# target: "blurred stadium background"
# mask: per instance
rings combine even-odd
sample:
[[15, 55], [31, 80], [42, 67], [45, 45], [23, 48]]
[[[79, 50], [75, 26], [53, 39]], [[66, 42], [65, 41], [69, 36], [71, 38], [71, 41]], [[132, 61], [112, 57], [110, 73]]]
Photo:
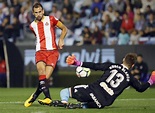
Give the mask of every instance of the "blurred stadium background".
[[[78, 60], [94, 62], [102, 62], [109, 61], [121, 63], [124, 55], [129, 52], [134, 52], [138, 54], [142, 54], [145, 62], [146, 62], [149, 68], [149, 74], [155, 67], [155, 25], [155, 0], [0, 0], [0, 55], [6, 63], [6, 75], [7, 83], [4, 85], [0, 83], [0, 94], [0, 113], [54, 113], [52, 112], [61, 113], [69, 113], [73, 112], [82, 113], [106, 112], [111, 113], [154, 113], [155, 109], [155, 100], [154, 96], [155, 92], [154, 85], [145, 92], [140, 94], [132, 88], [125, 90], [123, 94], [117, 99], [112, 106], [100, 110], [96, 109], [79, 110], [79, 109], [73, 111], [69, 110], [45, 106], [41, 106], [35, 101], [34, 105], [28, 109], [23, 106], [23, 103], [29, 94], [30, 95], [35, 89], [32, 87], [36, 87], [38, 79], [37, 70], [36, 70], [34, 57], [35, 53], [35, 37], [30, 31], [28, 26], [34, 19], [31, 12], [31, 8], [34, 3], [38, 1], [44, 6], [46, 15], [54, 15], [64, 23], [68, 27], [69, 31], [65, 39], [65, 45], [64, 49], [60, 51], [60, 57], [55, 70], [50, 80], [51, 90], [50, 88], [51, 94], [54, 99], [59, 99], [59, 92], [62, 88], [78, 84], [82, 84], [91, 83], [93, 80], [98, 78], [103, 73], [92, 71], [91, 76], [87, 78], [79, 78], [75, 76], [75, 67], [69, 66], [65, 63], [66, 56], [70, 54], [75, 54]], [[57, 40], [59, 39], [60, 31], [56, 29]], [[4, 78], [0, 72], [0, 79]], [[39, 98], [44, 98], [41, 94]], [[71, 102], [75, 102], [75, 100], [70, 100]]]
[[[7, 85], [4, 87], [35, 87], [37, 84], [37, 73], [35, 65], [34, 57], [35, 51], [35, 38], [29, 29], [29, 24], [34, 20], [31, 10], [33, 4], [38, 1], [42, 4], [45, 9], [45, 15], [54, 15], [59, 19], [68, 27], [69, 31], [65, 39], [65, 45], [64, 49], [60, 51], [60, 58], [54, 73], [51, 79], [51, 87], [65, 87], [77, 84], [84, 83], [88, 83], [100, 76], [102, 72], [96, 72], [92, 71], [92, 75], [87, 80], [84, 78], [80, 79], [75, 76], [75, 67], [70, 67], [65, 63], [65, 59], [67, 55], [71, 54], [75, 54], [79, 60], [83, 61], [98, 62], [102, 62], [109, 61], [121, 63], [121, 60], [124, 55], [129, 52], [134, 52], [138, 54], [143, 54], [144, 60], [148, 65], [149, 69], [149, 73], [154, 70], [155, 64], [155, 52], [153, 52], [155, 49], [155, 5], [155, 0], [0, 0], [0, 54], [6, 62], [7, 69], [6, 71]], [[57, 41], [60, 35], [60, 30], [56, 29]], [[125, 31], [123, 34], [123, 30]]]

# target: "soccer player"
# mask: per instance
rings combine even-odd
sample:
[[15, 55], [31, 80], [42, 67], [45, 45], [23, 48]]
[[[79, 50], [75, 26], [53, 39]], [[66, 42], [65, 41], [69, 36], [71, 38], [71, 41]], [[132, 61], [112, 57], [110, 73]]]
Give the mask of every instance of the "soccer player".
[[134, 76], [134, 77], [143, 82], [148, 80], [149, 76], [148, 78], [148, 66], [146, 62], [144, 62], [143, 57], [143, 55], [142, 54], [138, 54], [137, 57], [137, 61], [133, 67], [132, 66], [131, 72]]
[[[63, 49], [64, 43], [64, 39], [67, 33], [67, 27], [60, 22], [56, 17], [52, 16], [45, 16], [43, 6], [39, 3], [35, 3], [32, 8], [33, 15], [35, 16], [35, 20], [30, 24], [30, 28], [33, 33], [35, 34], [36, 38], [36, 52], [35, 56], [37, 71], [38, 69], [39, 78], [39, 82], [38, 86], [36, 90], [30, 97], [30, 98], [25, 101], [24, 105], [25, 107], [29, 107], [36, 99], [40, 94], [42, 91], [45, 96], [46, 97], [42, 100], [38, 100], [39, 103], [45, 105], [49, 105], [52, 101], [49, 90], [48, 78], [49, 79], [56, 65], [59, 55], [58, 49]], [[58, 41], [58, 45], [56, 44], [55, 29], [56, 27], [60, 28], [62, 31], [60, 37]]]
[[[82, 62], [78, 61], [74, 55], [70, 56], [67, 57], [66, 61], [68, 65], [72, 65], [86, 67], [97, 71], [98, 70], [104, 71], [103, 75], [97, 80], [94, 82], [90, 84], [86, 85], [79, 85], [68, 88], [62, 89], [60, 93], [61, 101], [57, 100], [53, 101], [53, 106], [71, 108], [69, 109], [76, 108], [103, 108], [106, 106], [110, 106], [115, 100], [123, 91], [125, 89], [129, 86], [131, 85], [132, 87], [136, 89], [136, 91], [141, 92], [145, 91], [151, 85], [155, 83], [155, 73], [152, 75], [148, 82], [144, 83], [139, 82], [135, 77], [131, 75], [129, 69], [133, 66], [136, 61], [137, 55], [133, 53], [128, 53], [123, 59], [123, 63], [121, 64], [107, 62], [105, 63], [100, 63]], [[80, 102], [79, 104], [68, 103], [68, 98], [73, 98]]]

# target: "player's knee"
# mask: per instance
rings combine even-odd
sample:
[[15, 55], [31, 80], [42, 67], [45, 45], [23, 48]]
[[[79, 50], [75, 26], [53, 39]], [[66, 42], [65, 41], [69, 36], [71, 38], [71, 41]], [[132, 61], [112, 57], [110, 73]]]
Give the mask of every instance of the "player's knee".
[[62, 101], [68, 101], [68, 100], [70, 96], [69, 88], [64, 88], [66, 89], [62, 89], [60, 92], [60, 96]]
[[44, 69], [38, 69], [39, 76], [40, 75], [45, 75], [46, 74]]
[[64, 88], [66, 89], [62, 89], [60, 92], [60, 96], [63, 95], [69, 95], [69, 88]]

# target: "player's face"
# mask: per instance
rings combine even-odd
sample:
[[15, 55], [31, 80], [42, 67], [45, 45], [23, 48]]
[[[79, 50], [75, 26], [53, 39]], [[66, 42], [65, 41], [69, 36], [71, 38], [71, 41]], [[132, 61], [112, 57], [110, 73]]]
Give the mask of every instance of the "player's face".
[[143, 58], [139, 56], [138, 58], [137, 56], [137, 62], [140, 63], [143, 61]]
[[44, 10], [40, 7], [36, 8], [34, 8], [33, 11], [33, 15], [35, 16], [36, 20], [41, 21], [42, 19], [44, 14]]

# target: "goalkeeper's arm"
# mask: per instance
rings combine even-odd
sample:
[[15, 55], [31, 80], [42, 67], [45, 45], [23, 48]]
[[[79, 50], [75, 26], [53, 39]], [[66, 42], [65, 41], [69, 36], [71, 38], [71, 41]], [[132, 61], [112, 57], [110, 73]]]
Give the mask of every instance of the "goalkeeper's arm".
[[105, 63], [99, 63], [85, 62], [78, 61], [74, 55], [70, 56], [68, 56], [66, 60], [66, 62], [69, 66], [70, 65], [80, 66], [88, 68], [95, 70], [102, 70], [103, 71], [107, 69], [112, 63], [109, 62]]

